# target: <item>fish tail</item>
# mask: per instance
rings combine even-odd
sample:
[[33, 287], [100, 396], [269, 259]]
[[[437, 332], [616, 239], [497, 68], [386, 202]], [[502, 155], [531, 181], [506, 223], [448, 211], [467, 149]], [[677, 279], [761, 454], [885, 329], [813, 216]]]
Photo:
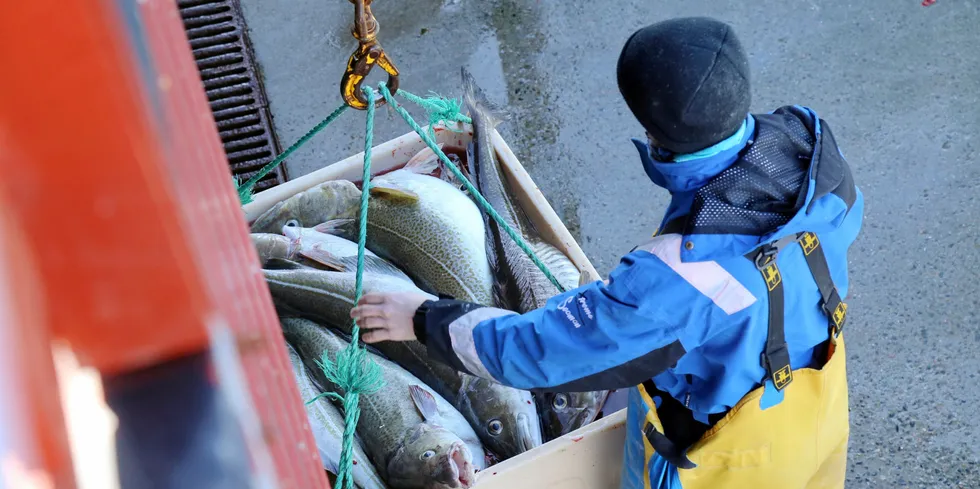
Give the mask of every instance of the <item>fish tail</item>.
[[352, 232], [356, 223], [356, 219], [346, 218], [341, 219], [333, 219], [317, 225], [312, 228], [318, 231], [327, 234], [344, 237]]
[[494, 127], [503, 119], [507, 118], [506, 110], [489, 100], [484, 91], [477, 83], [472, 74], [465, 67], [461, 67], [461, 72], [464, 103], [468, 106], [471, 113], [478, 111], [486, 118], [489, 127]]
[[428, 157], [422, 158], [414, 158], [405, 165], [403, 169], [412, 172], [424, 175], [431, 175], [441, 168], [438, 156], [430, 151]]

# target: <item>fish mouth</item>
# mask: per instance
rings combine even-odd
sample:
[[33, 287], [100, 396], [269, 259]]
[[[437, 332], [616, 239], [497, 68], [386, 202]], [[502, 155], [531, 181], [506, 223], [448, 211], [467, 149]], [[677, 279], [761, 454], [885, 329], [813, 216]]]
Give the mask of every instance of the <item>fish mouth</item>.
[[590, 408], [584, 408], [569, 419], [567, 425], [563, 428], [564, 434], [574, 431], [594, 421], [598, 413], [597, 410]]
[[520, 443], [520, 453], [533, 449], [539, 446], [543, 443], [540, 429], [536, 430], [532, 429], [529, 416], [520, 413], [517, 418], [518, 439]]
[[550, 439], [561, 437], [593, 421], [597, 414], [596, 410], [583, 407], [584, 408], [568, 408], [565, 412], [559, 413], [551, 412], [548, 421], [545, 426], [545, 432]]
[[602, 393], [597, 400], [596, 405], [592, 419], [588, 420], [587, 419], [587, 423], [591, 423], [600, 419], [605, 415], [604, 410], [606, 401], [608, 400], [611, 392], [607, 390]]
[[287, 259], [294, 259], [299, 253], [302, 247], [301, 233], [298, 227], [287, 225], [283, 226], [282, 230], [281, 230], [284, 236], [290, 240], [287, 246]]
[[468, 451], [462, 443], [457, 442], [453, 444], [448, 453], [446, 461], [449, 471], [449, 480], [445, 481], [447, 487], [455, 489], [469, 489], [475, 481], [475, 471], [473, 466], [468, 460]]
[[295, 226], [292, 226], [288, 224], [284, 224], [281, 230], [282, 234], [288, 238], [292, 240], [298, 239], [301, 233], [299, 227]]
[[552, 425], [546, 426], [549, 437], [554, 438], [565, 435], [574, 431], [597, 420], [608, 397], [610, 391], [604, 391], [588, 402], [584, 399], [574, 407], [570, 406], [562, 412], [554, 412], [550, 413], [557, 425]]

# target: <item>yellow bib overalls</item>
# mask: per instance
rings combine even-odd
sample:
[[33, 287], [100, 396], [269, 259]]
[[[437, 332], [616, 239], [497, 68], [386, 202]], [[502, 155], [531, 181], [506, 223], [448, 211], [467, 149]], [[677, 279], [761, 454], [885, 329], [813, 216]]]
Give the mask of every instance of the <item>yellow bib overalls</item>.
[[[831, 280], [823, 254], [815, 235], [803, 233], [772, 246], [765, 257], [765, 249], [754, 258], [768, 285], [770, 301], [770, 339], [767, 343], [767, 378], [764, 385], [751, 391], [687, 449], [686, 457], [696, 468], [679, 468], [658, 454], [653, 446], [663, 435], [649, 436], [652, 432], [665, 433], [657, 407], [662, 401], [644, 384], [630, 390], [622, 489], [697, 489], [720, 488], [770, 489], [836, 489], [844, 486], [849, 425], [844, 341], [840, 332], [846, 316], [846, 305], [841, 301]], [[823, 309], [827, 312], [830, 332], [825, 363], [813, 368], [789, 369], [788, 356], [780, 361], [771, 346], [782, 337], [782, 315], [781, 276], [775, 266], [775, 253], [792, 242], [802, 245], [809, 266], [823, 297]], [[763, 409], [763, 394], [782, 396], [782, 401]]]

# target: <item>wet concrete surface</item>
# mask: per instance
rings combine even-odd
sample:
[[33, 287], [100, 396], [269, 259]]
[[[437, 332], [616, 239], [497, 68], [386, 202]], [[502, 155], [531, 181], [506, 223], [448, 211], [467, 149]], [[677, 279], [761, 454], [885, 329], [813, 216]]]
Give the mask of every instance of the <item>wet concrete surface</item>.
[[[601, 273], [607, 274], [621, 256], [654, 231], [669, 196], [646, 179], [629, 138], [644, 134], [618, 96], [614, 67], [621, 45], [635, 28], [672, 16], [709, 15], [732, 22], [750, 55], [753, 71], [753, 111], [760, 112], [795, 103], [812, 106], [833, 128], [866, 199], [865, 228], [852, 250], [848, 355], [852, 433], [847, 487], [980, 487], [980, 429], [973, 418], [980, 398], [980, 330], [977, 281], [980, 276], [980, 219], [969, 215], [980, 210], [980, 4], [975, 0], [943, 0], [925, 9], [916, 0], [700, 2], [626, 0], [614, 3], [577, 0], [377, 0], [373, 7], [381, 26], [380, 39], [402, 72], [402, 89], [458, 96], [460, 65], [472, 71], [495, 100], [507, 106], [511, 118], [499, 128], [559, 214], [564, 217]], [[242, 0], [280, 138], [288, 146], [340, 104], [339, 82], [346, 59], [357, 43], [350, 37], [351, 3], [341, 0]], [[287, 162], [293, 178], [363, 150], [364, 114], [348, 113]], [[378, 114], [377, 143], [411, 131], [387, 108]]]

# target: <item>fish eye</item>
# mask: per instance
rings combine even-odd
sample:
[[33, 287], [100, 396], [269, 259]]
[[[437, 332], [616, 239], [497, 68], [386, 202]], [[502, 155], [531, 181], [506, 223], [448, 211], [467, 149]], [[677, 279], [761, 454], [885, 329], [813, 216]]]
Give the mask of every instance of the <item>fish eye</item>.
[[502, 433], [503, 429], [503, 425], [501, 421], [497, 419], [493, 419], [488, 422], [487, 427], [488, 431], [490, 435], [496, 436]]
[[432, 450], [427, 450], [420, 455], [420, 460], [425, 460], [434, 456], [436, 451]]
[[566, 408], [568, 404], [568, 400], [566, 395], [562, 394], [559, 394], [555, 396], [552, 404], [555, 409], [562, 409]]
[[291, 227], [300, 227], [300, 224], [298, 220], [294, 219], [289, 219], [285, 224], [286, 226]]

